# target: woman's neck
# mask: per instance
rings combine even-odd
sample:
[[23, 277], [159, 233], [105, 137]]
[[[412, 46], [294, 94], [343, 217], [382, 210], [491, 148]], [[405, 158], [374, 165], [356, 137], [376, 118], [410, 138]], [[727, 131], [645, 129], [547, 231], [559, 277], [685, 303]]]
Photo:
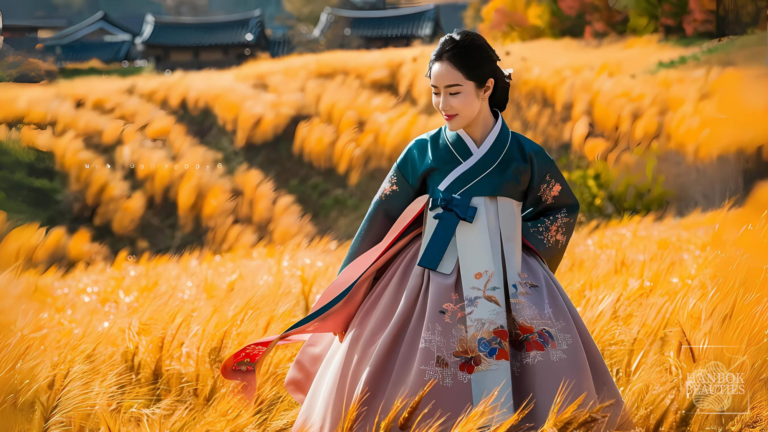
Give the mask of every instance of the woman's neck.
[[485, 140], [490, 134], [495, 124], [496, 119], [492, 110], [490, 107], [483, 107], [478, 113], [474, 120], [463, 129], [474, 142], [477, 147], [481, 147]]

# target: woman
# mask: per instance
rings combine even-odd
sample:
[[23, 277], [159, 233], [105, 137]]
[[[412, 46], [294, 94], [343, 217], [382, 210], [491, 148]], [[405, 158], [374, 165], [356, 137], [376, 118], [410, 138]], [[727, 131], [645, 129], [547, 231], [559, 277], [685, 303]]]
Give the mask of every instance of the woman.
[[434, 108], [445, 117], [446, 125], [415, 138], [400, 155], [373, 200], [334, 282], [326, 289], [307, 316], [280, 335], [257, 340], [228, 358], [221, 368], [225, 377], [250, 383], [246, 391], [252, 396], [262, 357], [278, 344], [306, 340], [286, 378], [286, 389], [302, 406], [293, 430], [333, 431], [355, 397], [365, 392], [358, 430], [369, 430], [379, 410], [384, 417], [400, 394], [413, 397], [433, 378], [437, 382], [420, 404], [449, 414], [447, 425], [452, 424], [466, 407], [471, 407], [501, 384], [496, 401], [507, 410], [496, 419], [497, 424], [515, 412], [531, 394], [535, 405], [522, 421], [540, 427], [544, 421], [561, 383], [571, 384], [569, 402], [586, 392], [584, 404], [614, 400], [606, 430], [615, 429], [624, 402], [598, 349], [571, 302], [554, 275], [575, 227], [579, 204], [552, 158], [538, 144], [509, 129], [501, 115], [509, 99], [509, 75], [498, 66], [499, 57], [482, 36], [467, 30], [443, 36], [432, 55], [427, 74], [431, 81]]

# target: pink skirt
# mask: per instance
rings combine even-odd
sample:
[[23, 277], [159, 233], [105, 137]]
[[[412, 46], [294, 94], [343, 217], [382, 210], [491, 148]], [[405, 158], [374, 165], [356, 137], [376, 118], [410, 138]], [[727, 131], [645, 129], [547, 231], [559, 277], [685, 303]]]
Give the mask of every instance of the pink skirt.
[[[442, 274], [416, 265], [423, 236], [417, 235], [377, 273], [371, 289], [352, 320], [342, 343], [330, 333], [313, 334], [302, 349], [326, 353], [309, 388], [293, 428], [322, 432], [334, 432], [356, 395], [364, 391], [367, 395], [362, 403], [356, 430], [370, 431], [378, 412], [380, 422], [389, 412], [399, 395], [413, 397], [432, 379], [437, 381], [421, 402], [417, 415], [432, 402], [432, 407], [422, 419], [432, 418], [440, 409], [440, 416], [449, 415], [444, 424], [448, 431], [464, 410], [472, 406], [471, 376], [460, 369], [460, 359], [454, 356], [460, 335], [460, 324], [466, 324], [465, 317], [458, 317], [458, 311], [464, 311], [464, 298], [458, 264], [451, 274]], [[564, 408], [583, 393], [587, 395], [580, 408], [615, 399], [605, 430], [615, 430], [624, 404], [619, 391], [593, 339], [561, 285], [539, 257], [527, 247], [523, 247], [522, 272], [514, 277], [513, 290], [504, 289], [510, 322], [510, 362], [515, 410], [530, 396], [534, 407], [521, 421], [538, 428], [544, 423], [561, 382], [572, 385]], [[537, 341], [536, 335], [544, 332], [555, 342], [546, 347]], [[628, 418], [622, 418], [622, 431], [635, 427]]]

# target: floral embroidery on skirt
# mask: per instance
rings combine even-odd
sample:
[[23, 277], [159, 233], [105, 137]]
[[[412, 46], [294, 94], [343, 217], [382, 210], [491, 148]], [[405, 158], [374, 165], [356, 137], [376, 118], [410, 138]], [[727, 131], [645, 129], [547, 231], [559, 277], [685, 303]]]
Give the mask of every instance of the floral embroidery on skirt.
[[[472, 310], [481, 300], [501, 305], [498, 297], [487, 293], [491, 291], [503, 296], [504, 292], [500, 286], [487, 287], [492, 275], [488, 275], [484, 288], [470, 287], [481, 295], [465, 297], [464, 302], [457, 303], [459, 295], [452, 292], [452, 302], [444, 304], [438, 312], [448, 324], [443, 326], [429, 324], [422, 335], [420, 348], [428, 348], [434, 352], [434, 361], [420, 367], [425, 370], [425, 379], [436, 379], [438, 383], [450, 387], [456, 377], [466, 383], [475, 371], [486, 370], [491, 364], [490, 360], [508, 360], [515, 375], [520, 375], [524, 364], [534, 364], [543, 359], [544, 352], [548, 352], [550, 360], [556, 361], [567, 357], [564, 352], [572, 342], [572, 336], [564, 331], [564, 322], [556, 319], [548, 302], [544, 302], [543, 314], [531, 301], [526, 301], [526, 297], [541, 296], [541, 285], [529, 279], [527, 274], [519, 271], [517, 280], [511, 284], [507, 317], [513, 327], [512, 334], [502, 325], [467, 336], [466, 317], [472, 315]], [[487, 272], [479, 272], [473, 276], [480, 281]], [[540, 265], [531, 258], [535, 265]]]
[[462, 326], [456, 325], [451, 326], [451, 334], [447, 340], [443, 335], [443, 329], [440, 324], [432, 324], [430, 323], [422, 335], [419, 347], [429, 349], [434, 352], [434, 361], [430, 361], [426, 366], [423, 365], [419, 367], [425, 371], [425, 380], [435, 379], [440, 384], [449, 387], [453, 384], [455, 379], [467, 382], [470, 380], [470, 374], [460, 368], [461, 359], [458, 359], [453, 356], [452, 348], [457, 346], [461, 337], [466, 333]]

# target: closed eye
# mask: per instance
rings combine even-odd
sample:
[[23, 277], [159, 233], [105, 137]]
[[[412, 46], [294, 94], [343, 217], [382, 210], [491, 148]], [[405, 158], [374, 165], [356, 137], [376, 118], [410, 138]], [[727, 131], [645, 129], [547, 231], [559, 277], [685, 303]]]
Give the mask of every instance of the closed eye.
[[[460, 94], [460, 92], [456, 93], [450, 93], [448, 94], [452, 96]], [[433, 95], [438, 95], [438, 93], [433, 92]]]

